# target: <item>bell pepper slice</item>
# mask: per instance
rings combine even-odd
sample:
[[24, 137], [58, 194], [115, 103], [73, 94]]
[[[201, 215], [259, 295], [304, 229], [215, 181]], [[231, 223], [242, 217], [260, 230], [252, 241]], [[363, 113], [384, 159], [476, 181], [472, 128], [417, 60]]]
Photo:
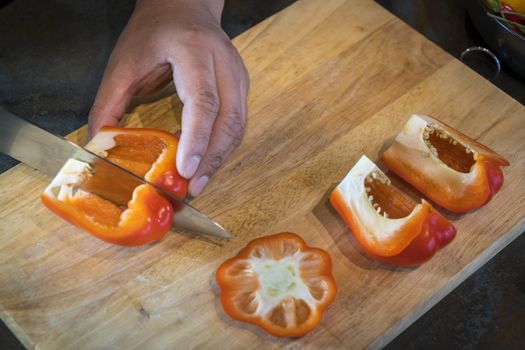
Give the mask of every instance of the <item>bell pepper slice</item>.
[[329, 254], [324, 250], [307, 246], [303, 239], [294, 233], [285, 232], [252, 240], [236, 257], [227, 260], [217, 269], [216, 278], [221, 291], [221, 301], [224, 311], [234, 319], [255, 324], [274, 336], [285, 337], [299, 337], [311, 331], [319, 324], [325, 310], [334, 301], [337, 291], [336, 283], [332, 275], [332, 266]]
[[108, 242], [125, 246], [136, 246], [145, 244], [162, 238], [172, 225], [173, 221], [173, 210], [170, 203], [150, 186], [146, 185], [140, 185], [134, 189], [131, 200], [125, 208], [92, 193], [79, 189], [82, 178], [89, 173], [89, 164], [72, 159], [71, 158], [41, 196], [44, 205], [56, 214], [71, 223], [87, 231], [97, 237]]
[[[141, 245], [161, 239], [172, 226], [174, 209], [171, 203], [152, 187], [144, 184], [128, 183], [112, 176], [112, 172], [105, 171], [106, 164], [102, 162], [96, 164], [93, 170], [89, 164], [70, 158], [41, 196], [43, 203], [52, 211], [66, 220], [82, 228], [97, 237], [111, 243], [127, 246]], [[161, 130], [149, 129], [129, 129], [105, 127], [89, 142], [86, 148], [157, 185], [178, 198], [183, 198], [187, 192], [187, 181], [178, 174], [175, 163], [175, 158], [178, 140], [175, 136]]]
[[413, 115], [398, 134], [390, 147], [383, 153], [381, 160], [387, 167], [433, 201], [449, 211], [463, 213], [480, 207], [486, 204], [502, 186], [504, 177], [500, 167], [510, 165], [507, 160], [487, 147], [479, 143], [442, 122], [429, 116]]
[[419, 204], [393, 186], [387, 176], [366, 156], [362, 156], [338, 186], [333, 191], [330, 198], [331, 203], [351, 229], [358, 242], [365, 252], [375, 259], [389, 264], [407, 266], [422, 264], [427, 261], [440, 249], [452, 241], [456, 234], [456, 230], [454, 226], [428, 203], [424, 200]]

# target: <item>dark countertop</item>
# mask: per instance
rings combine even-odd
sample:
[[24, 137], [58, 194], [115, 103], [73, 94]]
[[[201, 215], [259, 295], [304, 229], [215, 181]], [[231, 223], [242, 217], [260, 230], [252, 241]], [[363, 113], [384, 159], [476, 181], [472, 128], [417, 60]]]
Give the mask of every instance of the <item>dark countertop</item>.
[[[53, 0], [44, 2], [35, 0], [17, 0], [0, 9], [0, 105], [54, 133], [64, 135], [84, 125], [108, 56], [134, 5], [133, 0], [93, 0], [88, 2], [80, 0]], [[387, 346], [388, 349], [441, 349], [446, 348], [525, 349], [525, 253], [525, 235], [522, 235], [435, 306]], [[385, 7], [456, 57], [466, 48], [483, 43], [467, 18], [464, 1], [452, 0], [377, 0]], [[227, 33], [233, 37], [290, 4], [294, 0], [227, 0], [223, 18], [223, 25]], [[525, 82], [503, 66], [503, 71], [493, 83], [525, 105]], [[0, 349], [23, 349], [21, 345], [0, 321]], [[0, 173], [13, 166], [17, 162], [0, 154]], [[482, 65], [474, 65], [474, 69], [483, 70]]]

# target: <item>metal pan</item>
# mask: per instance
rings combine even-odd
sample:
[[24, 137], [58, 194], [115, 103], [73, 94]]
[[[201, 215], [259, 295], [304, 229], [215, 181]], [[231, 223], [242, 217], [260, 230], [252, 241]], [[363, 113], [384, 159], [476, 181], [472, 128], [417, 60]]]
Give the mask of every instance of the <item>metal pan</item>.
[[470, 17], [474, 25], [488, 45], [490, 49], [494, 51], [505, 63], [509, 67], [521, 76], [525, 78], [525, 38], [519, 34], [513, 31], [502, 22], [487, 16], [487, 10], [481, 0], [467, 0], [467, 9]]

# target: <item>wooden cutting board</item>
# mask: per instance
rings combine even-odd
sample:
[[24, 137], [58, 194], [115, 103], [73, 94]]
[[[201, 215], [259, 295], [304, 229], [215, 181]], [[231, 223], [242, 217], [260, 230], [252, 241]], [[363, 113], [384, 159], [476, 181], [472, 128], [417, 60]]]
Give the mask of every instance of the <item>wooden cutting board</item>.
[[[230, 349], [293, 348], [379, 348], [387, 343], [516, 237], [525, 229], [525, 108], [373, 2], [365, 0], [302, 0], [234, 39], [251, 73], [252, 85], [248, 128], [243, 144], [215, 176], [203, 194], [193, 204], [232, 231], [236, 238], [217, 244], [176, 229], [158, 244], [135, 248], [122, 248], [104, 243], [59, 219], [42, 206], [37, 196], [51, 180], [22, 164], [0, 175], [0, 317], [27, 347], [43, 349], [146, 348], [226, 348]], [[470, 214], [453, 218], [459, 232], [455, 241], [426, 264], [417, 268], [394, 268], [374, 262], [362, 253], [348, 228], [329, 206], [327, 195], [363, 153], [375, 160], [412, 113], [432, 114], [507, 156], [513, 166], [505, 169], [505, 186], [489, 205]], [[214, 273], [221, 261], [237, 253], [252, 238], [282, 231], [299, 232], [309, 244], [330, 251], [340, 294], [316, 330], [297, 340], [272, 338], [254, 326], [231, 320], [221, 309]], [[179, 128], [181, 105], [175, 98], [167, 98], [154, 104], [139, 107], [125, 119], [125, 126], [158, 127], [173, 131]], [[71, 135], [71, 139], [82, 144], [85, 138], [85, 127]]]

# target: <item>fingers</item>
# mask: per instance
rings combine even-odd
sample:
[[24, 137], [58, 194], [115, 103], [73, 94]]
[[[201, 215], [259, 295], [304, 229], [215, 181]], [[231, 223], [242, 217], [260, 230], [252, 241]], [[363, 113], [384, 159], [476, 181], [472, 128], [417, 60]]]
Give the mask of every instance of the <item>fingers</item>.
[[95, 135], [103, 126], [107, 125], [116, 126], [122, 117], [134, 93], [133, 89], [134, 83], [133, 74], [121, 65], [112, 64], [111, 59], [105, 72], [89, 115], [88, 127], [89, 133], [89, 138]]
[[246, 74], [242, 70], [244, 66], [237, 55], [233, 55], [228, 58], [234, 58], [239, 61], [235, 62], [225, 59], [227, 56], [216, 57], [215, 64], [216, 76], [220, 99], [220, 106], [219, 113], [215, 122], [209, 143], [207, 151], [196, 172], [190, 182], [189, 189], [190, 195], [197, 196], [204, 188], [210, 178], [222, 164], [235, 148], [239, 146], [242, 140], [246, 123], [246, 98], [248, 86]]
[[182, 129], [177, 156], [177, 169], [182, 176], [189, 179], [194, 175], [206, 153], [215, 120], [218, 114], [220, 103], [216, 80], [216, 74], [211, 53], [205, 52], [199, 52], [199, 54], [184, 54], [179, 57], [176, 64], [173, 64], [174, 80], [179, 96], [184, 105], [182, 113]]

